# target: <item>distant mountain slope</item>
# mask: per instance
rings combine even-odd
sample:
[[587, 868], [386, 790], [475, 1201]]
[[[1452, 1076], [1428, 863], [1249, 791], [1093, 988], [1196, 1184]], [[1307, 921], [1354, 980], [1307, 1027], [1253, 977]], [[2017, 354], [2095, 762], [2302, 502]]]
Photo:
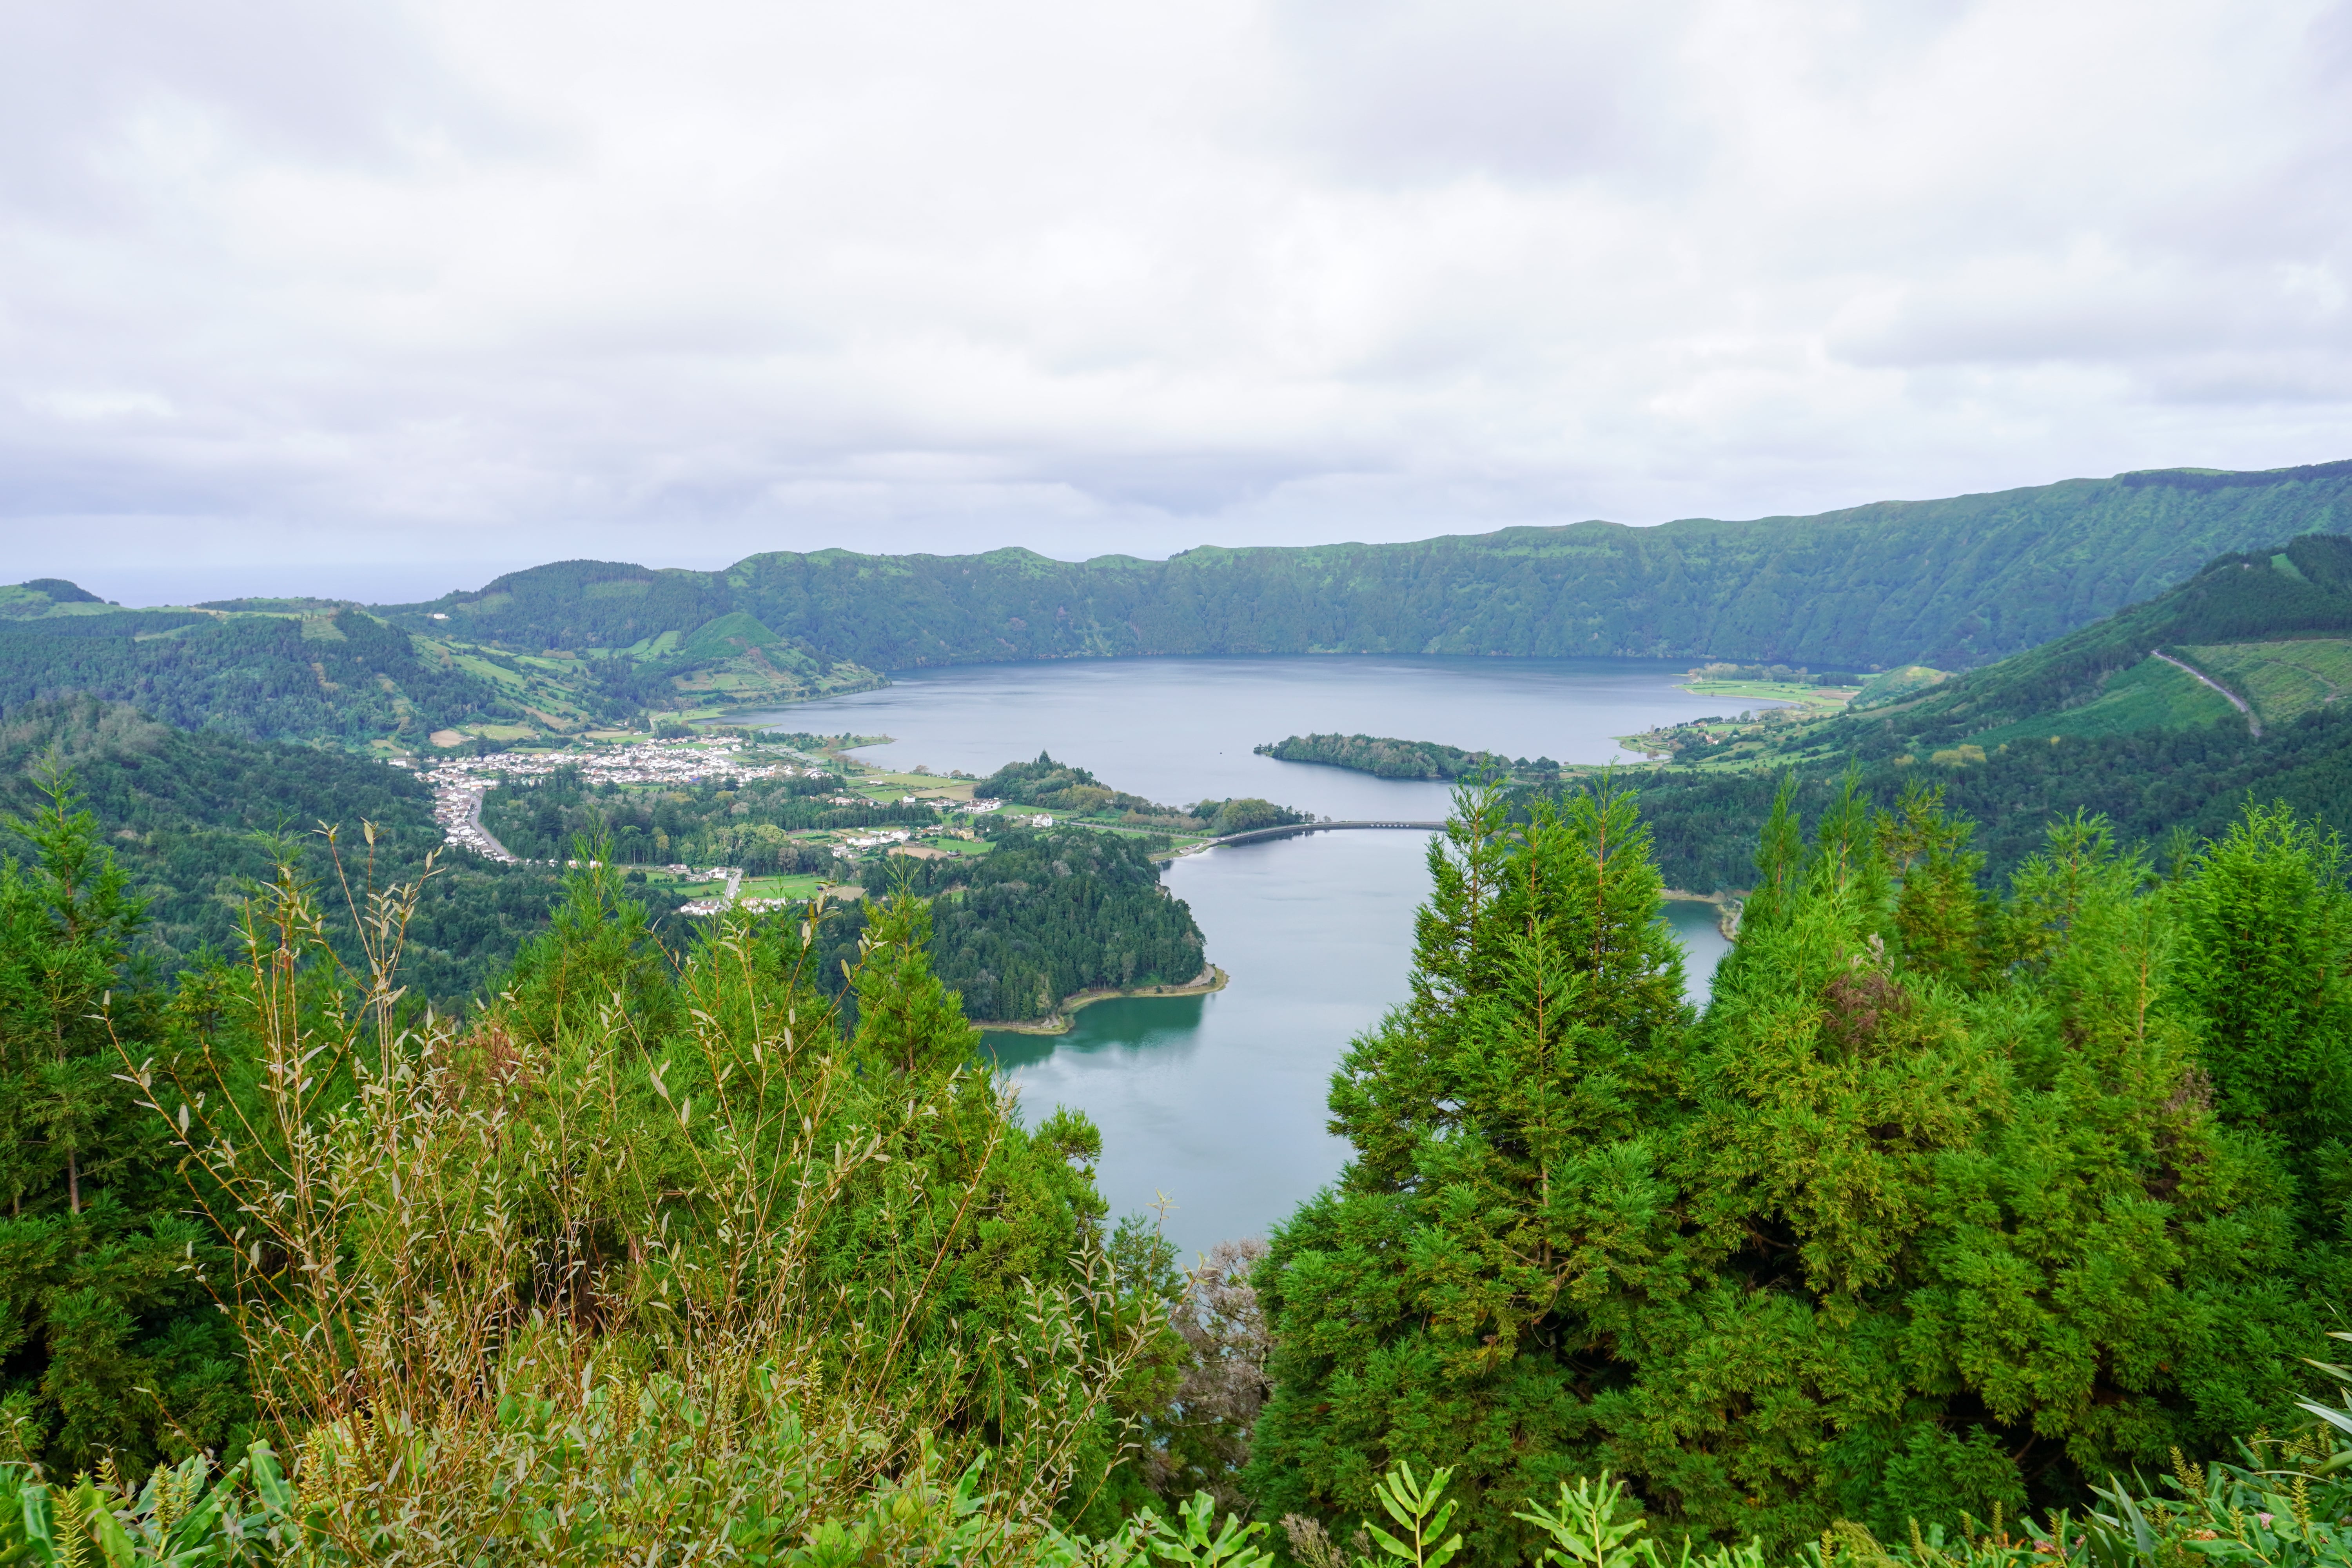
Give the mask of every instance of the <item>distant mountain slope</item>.
[[43, 616], [76, 606], [104, 606], [105, 601], [73, 584], [60, 579], [35, 579], [18, 584], [0, 586], [0, 616], [13, 619]]
[[2352, 636], [2352, 539], [2313, 533], [2276, 547], [2221, 555], [2178, 587], [2052, 642], [1934, 687], [1910, 700], [1860, 711], [1838, 722], [1852, 733], [1900, 735], [1908, 743], [1931, 745], [1968, 739], [1995, 744], [2022, 736], [2095, 735], [2200, 725], [2231, 718], [2231, 703], [2196, 678], [2200, 672], [2254, 706], [2256, 718], [2280, 722], [2332, 700], [2333, 674], [2352, 678], [2332, 646]]
[[835, 666], [828, 680], [815, 660], [740, 612], [706, 622], [679, 647], [676, 632], [648, 640], [656, 649], [584, 659], [566, 650], [512, 650], [481, 647], [447, 635], [446, 618], [424, 617], [414, 634], [350, 604], [310, 599], [244, 598], [169, 609], [129, 610], [105, 604], [69, 583], [44, 579], [0, 589], [0, 715], [28, 702], [78, 694], [131, 703], [173, 725], [267, 739], [414, 751], [575, 733], [600, 724], [636, 725], [647, 712], [693, 704], [698, 689], [763, 700], [874, 684], [877, 678], [856, 667]]
[[954, 663], [1151, 654], [1348, 651], [1533, 656], [1702, 656], [1849, 668], [1922, 663], [1948, 669], [1977, 665], [2044, 642], [2172, 586], [2214, 556], [2308, 532], [2352, 532], [2352, 461], [2247, 474], [2169, 469], [1930, 501], [1879, 503], [1812, 517], [1677, 521], [1645, 529], [1597, 521], [1393, 544], [1192, 550], [1161, 563], [1115, 555], [1066, 563], [1015, 549], [969, 556], [869, 556], [844, 551], [758, 554], [715, 574], [573, 561], [508, 574], [478, 592], [379, 612], [412, 631], [439, 629], [517, 648], [627, 648], [741, 613], [819, 658], [881, 669]]
[[2219, 833], [2247, 799], [2284, 801], [2336, 831], [2352, 834], [2352, 539], [2316, 533], [2217, 558], [2179, 586], [2030, 651], [1872, 706], [1813, 722], [1750, 725], [1722, 739], [1676, 748], [1672, 764], [1633, 779], [1670, 880], [1696, 889], [1748, 886], [1757, 835], [1781, 778], [1793, 775], [1809, 811], [1826, 803], [1846, 768], [1859, 766], [1864, 792], [1883, 805], [1914, 784], [1932, 785], [1974, 821], [1992, 873], [2003, 877], [2040, 847], [2049, 820], [2081, 810], [2107, 816], [2125, 842], [2159, 842], [2177, 828], [2196, 836]]
[[493, 683], [444, 658], [423, 656], [410, 635], [355, 608], [333, 608], [320, 614], [216, 614], [199, 610], [74, 612], [88, 606], [66, 600], [38, 616], [0, 618], [0, 713], [46, 699], [79, 694], [132, 704], [173, 725], [190, 730], [212, 729], [258, 739], [320, 741], [359, 746], [382, 738], [418, 745], [432, 732], [466, 721], [525, 719], [525, 710]]
[[[273, 871], [272, 838], [283, 835], [320, 885], [323, 910], [341, 941], [352, 927], [319, 827], [340, 827], [346, 868], [362, 880], [370, 859], [361, 825], [375, 824], [378, 885], [417, 877], [425, 854], [443, 844], [428, 787], [415, 773], [337, 752], [257, 741], [216, 731], [192, 733], [161, 725], [124, 706], [78, 698], [29, 704], [0, 721], [0, 854], [28, 854], [12, 824], [38, 805], [41, 765], [52, 755], [68, 764], [151, 914], [139, 947], [168, 973], [206, 950], [233, 960], [242, 952], [237, 914], [244, 890]], [[464, 854], [445, 854], [410, 933], [408, 976], [414, 994], [446, 1004], [468, 998], [506, 964], [520, 942], [541, 928], [558, 891], [556, 873], [542, 868], [498, 865]]]

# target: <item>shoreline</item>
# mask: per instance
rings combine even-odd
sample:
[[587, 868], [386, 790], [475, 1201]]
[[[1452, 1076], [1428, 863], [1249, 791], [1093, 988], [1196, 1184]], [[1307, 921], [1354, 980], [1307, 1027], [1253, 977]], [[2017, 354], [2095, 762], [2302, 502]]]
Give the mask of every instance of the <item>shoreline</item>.
[[1063, 1000], [1053, 1014], [1043, 1019], [1013, 1023], [972, 1022], [972, 1026], [986, 1032], [1052, 1037], [1068, 1033], [1076, 1026], [1072, 1015], [1093, 1003], [1118, 998], [1203, 995], [1222, 991], [1229, 983], [1230, 976], [1222, 969], [1211, 964], [1204, 973], [1207, 977], [1183, 984], [1118, 988], [1100, 988], [1079, 993]]
[[1737, 942], [1738, 926], [1743, 901], [1741, 895], [1721, 892], [1704, 894], [1669, 888], [1662, 889], [1662, 898], [1671, 900], [1706, 903], [1715, 906], [1717, 911], [1717, 927], [1727, 941]]

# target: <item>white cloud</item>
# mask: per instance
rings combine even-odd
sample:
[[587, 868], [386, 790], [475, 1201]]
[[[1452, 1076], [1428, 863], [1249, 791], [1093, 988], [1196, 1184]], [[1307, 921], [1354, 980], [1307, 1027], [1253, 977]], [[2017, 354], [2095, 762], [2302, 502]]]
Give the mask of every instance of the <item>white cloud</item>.
[[0, 6], [0, 530], [26, 574], [255, 562], [334, 576], [338, 562], [490, 565], [585, 552], [700, 565], [772, 547], [973, 548], [1019, 542], [1060, 553], [1433, 532], [1600, 516], [1759, 515], [2176, 463], [2252, 467], [2352, 456], [2346, 157], [2352, 26], [2344, 5], [2082, 3], [1521, 5], [1504, 0], [1209, 0], [1186, 7], [567, 4], [97, 4]]

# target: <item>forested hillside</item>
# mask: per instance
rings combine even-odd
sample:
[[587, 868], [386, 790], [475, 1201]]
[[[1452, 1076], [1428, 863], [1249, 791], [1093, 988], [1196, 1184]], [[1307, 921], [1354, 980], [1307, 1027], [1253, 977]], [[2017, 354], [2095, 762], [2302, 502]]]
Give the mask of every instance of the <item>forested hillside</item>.
[[[1067, 997], [1093, 989], [1189, 984], [1205, 971], [1204, 938], [1185, 902], [1166, 895], [1147, 844], [1132, 837], [1086, 829], [1013, 829], [992, 833], [990, 854], [923, 860], [895, 857], [868, 864], [863, 875], [869, 896], [882, 900], [901, 889], [931, 900], [932, 969], [974, 1020], [1013, 1024], [1049, 1017]], [[816, 978], [830, 993], [845, 991], [843, 963], [854, 961], [868, 929], [869, 906], [842, 910], [829, 926]]]
[[[1908, 701], [1863, 710], [1832, 727], [1833, 733], [1875, 730], [1930, 746], [2023, 725], [2046, 732], [2080, 731], [2086, 716], [2109, 731], [2161, 726], [2160, 713], [2144, 722], [2098, 710], [2116, 706], [2109, 696], [2115, 678], [2126, 672], [2160, 679], [2168, 691], [2193, 698], [2194, 678], [2183, 670], [2139, 669], [2158, 650], [2194, 664], [2198, 647], [2352, 637], [2352, 540], [2316, 533], [2215, 559], [2178, 587], [2061, 638], [1926, 691]], [[2225, 710], [2209, 699], [2200, 716], [2220, 719]], [[2152, 708], [2152, 698], [2142, 698], [2131, 712]]]
[[[442, 837], [424, 782], [404, 770], [329, 751], [257, 742], [216, 731], [185, 731], [155, 723], [126, 707], [78, 699], [25, 706], [0, 724], [0, 853], [27, 859], [34, 852], [16, 826], [40, 808], [50, 760], [68, 769], [147, 917], [131, 936], [131, 953], [156, 975], [168, 975], [205, 954], [232, 955], [240, 950], [239, 914], [247, 891], [268, 879], [280, 857], [289, 857], [317, 882], [332, 940], [350, 955], [353, 925], [321, 827], [337, 829], [344, 867], [362, 904], [372, 869], [376, 886], [414, 879]], [[446, 853], [412, 924], [408, 974], [415, 994], [447, 1005], [469, 1000], [546, 921], [559, 885], [552, 872]], [[373, 852], [362, 836], [371, 822], [377, 831]]]
[[877, 669], [964, 662], [1155, 654], [1348, 651], [1557, 656], [1696, 656], [1855, 668], [1917, 662], [1948, 669], [1981, 663], [2050, 639], [2175, 584], [2213, 556], [2306, 533], [2352, 531], [2352, 461], [2243, 475], [2170, 469], [1931, 501], [1888, 501], [1812, 517], [1682, 521], [1645, 529], [1597, 521], [1397, 544], [1190, 550], [1162, 563], [1112, 555], [1074, 564], [1010, 549], [971, 556], [866, 556], [843, 551], [756, 555], [714, 574], [572, 561], [505, 575], [479, 591], [384, 611], [399, 624], [530, 648], [649, 647], [739, 614], [814, 656]]
[[359, 610], [344, 608], [310, 616], [210, 614], [199, 611], [119, 611], [0, 619], [0, 713], [43, 698], [79, 694], [130, 704], [176, 727], [264, 739], [325, 740], [354, 748], [381, 738], [422, 746], [432, 732], [471, 722], [524, 720], [526, 710], [490, 682], [443, 658], [423, 657], [408, 634]]
[[2047, 821], [2082, 810], [2105, 816], [2126, 844], [2218, 833], [2246, 798], [2286, 802], [2307, 819], [2352, 834], [2352, 706], [2338, 700], [2352, 687], [2352, 539], [2308, 535], [2216, 559], [2178, 587], [2043, 646], [1939, 683], [1917, 680], [1832, 717], [1806, 721], [1786, 712], [1729, 728], [1692, 725], [1640, 738], [1668, 752], [1670, 764], [1636, 778], [1664, 873], [1675, 886], [1701, 891], [1749, 886], [1748, 851], [1782, 776], [1797, 779], [1801, 801], [1824, 801], [1851, 768], [1866, 799], [1888, 805], [1914, 783], [1933, 784], [1970, 821], [1995, 875], [2011, 873], [2032, 853]]
[[879, 678], [856, 666], [817, 658], [740, 615], [584, 658], [567, 647], [491, 647], [455, 638], [428, 616], [413, 635], [351, 605], [294, 600], [230, 600], [184, 609], [122, 611], [67, 583], [46, 580], [8, 589], [0, 599], [0, 712], [27, 700], [76, 693], [131, 703], [176, 726], [256, 737], [415, 752], [580, 732], [599, 725], [642, 726], [654, 712], [709, 711], [744, 701], [778, 702], [876, 685]]
[[[2160, 849], [2176, 831], [2205, 837], [2221, 832], [2248, 799], [2286, 802], [2306, 818], [2352, 837], [2352, 712], [2327, 710], [2310, 714], [2254, 742], [2236, 715], [2189, 730], [2150, 730], [2100, 737], [2013, 742], [1937, 763], [1927, 754], [1883, 752], [1853, 763], [1864, 799], [1888, 807], [1914, 783], [1939, 788], [1951, 809], [1970, 820], [1991, 876], [2007, 877], [2037, 849], [2048, 822], [2081, 811], [2106, 817], [2122, 843]], [[1784, 773], [1769, 768], [1715, 772], [1675, 769], [1625, 774], [1655, 836], [1657, 862], [1671, 886], [1699, 892], [1747, 889], [1755, 884], [1754, 849], [1781, 778], [1794, 777], [1801, 806], [1817, 809], [1837, 794], [1845, 764], [1831, 763]]]
[[730, 788], [723, 779], [658, 791], [586, 783], [577, 768], [564, 768], [541, 778], [511, 780], [487, 794], [482, 811], [483, 824], [515, 854], [533, 859], [569, 856], [576, 840], [608, 841], [616, 862], [634, 865], [686, 862], [740, 866], [755, 873], [791, 874], [832, 869], [837, 863], [829, 849], [798, 844], [792, 836], [814, 830], [929, 826], [940, 820], [929, 807], [908, 801], [885, 805], [856, 796], [842, 796], [838, 779], [756, 779]]

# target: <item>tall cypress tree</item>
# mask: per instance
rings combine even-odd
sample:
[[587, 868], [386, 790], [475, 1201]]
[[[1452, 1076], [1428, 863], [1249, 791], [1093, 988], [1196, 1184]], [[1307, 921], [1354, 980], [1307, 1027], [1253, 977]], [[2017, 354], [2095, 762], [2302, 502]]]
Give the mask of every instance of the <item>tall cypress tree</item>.
[[2176, 897], [2183, 945], [2179, 987], [2197, 1017], [2200, 1053], [2218, 1114], [2270, 1140], [2299, 1168], [2322, 1156], [2332, 1166], [2345, 1160], [2344, 1144], [2352, 1135], [2352, 900], [2342, 847], [2282, 805], [2251, 807], [2221, 841], [2205, 847], [2187, 867]]
[[1673, 1098], [1679, 1036], [1686, 1021], [1679, 950], [1658, 916], [1661, 887], [1630, 796], [1583, 795], [1514, 826], [1498, 790], [1465, 788], [1454, 820], [1429, 857], [1433, 895], [1420, 917], [1410, 1001], [1352, 1047], [1333, 1083], [1333, 1126], [1358, 1152], [1338, 1182], [1279, 1229], [1258, 1280], [1277, 1331], [1274, 1397], [1258, 1424], [1249, 1485], [1269, 1513], [1369, 1511], [1379, 1471], [1396, 1458], [1455, 1465], [1481, 1550], [1502, 1556], [1521, 1530], [1511, 1513], [1570, 1468], [1582, 1418], [1562, 1369], [1594, 1348], [1571, 1304], [1608, 1288], [1621, 1266], [1655, 1252], [1656, 1194], [1641, 1131]]

